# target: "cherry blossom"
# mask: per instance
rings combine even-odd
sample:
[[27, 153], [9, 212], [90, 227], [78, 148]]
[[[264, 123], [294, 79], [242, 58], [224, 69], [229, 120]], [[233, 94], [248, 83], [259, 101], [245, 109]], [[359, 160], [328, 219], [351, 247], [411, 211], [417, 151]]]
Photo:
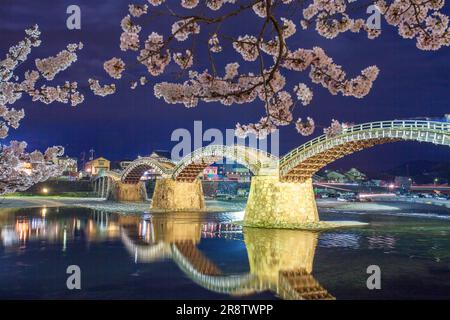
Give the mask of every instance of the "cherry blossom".
[[145, 47], [140, 52], [138, 59], [139, 62], [146, 66], [148, 71], [152, 76], [156, 76], [162, 74], [169, 63], [170, 63], [171, 59], [170, 50], [161, 51], [164, 46], [163, 36], [153, 31], [145, 42]]
[[[75, 52], [79, 45], [75, 44], [68, 44], [67, 49], [60, 52], [54, 57], [50, 57], [43, 59], [36, 59], [35, 61], [36, 67], [40, 73], [45, 79], [49, 80], [53, 80], [56, 75], [60, 72], [65, 70], [69, 67], [77, 60], [77, 56]], [[82, 47], [80, 45], [80, 50]]]
[[183, 70], [192, 67], [193, 63], [193, 55], [191, 51], [186, 49], [185, 54], [179, 53], [174, 53], [173, 58], [177, 65]]
[[[31, 96], [32, 101], [38, 101], [48, 104], [54, 102], [66, 103], [75, 106], [83, 102], [84, 97], [78, 90], [78, 83], [66, 81], [61, 85], [51, 85], [46, 82], [37, 84], [42, 78], [48, 81], [53, 80], [56, 75], [70, 67], [77, 59], [76, 51], [84, 48], [82, 43], [67, 45], [66, 49], [53, 56], [35, 59], [36, 70], [29, 70], [25, 71], [21, 80], [17, 74], [19, 66], [28, 59], [32, 49], [41, 45], [40, 33], [37, 25], [25, 30], [25, 39], [12, 46], [6, 55], [5, 59], [0, 60], [0, 139], [6, 138], [10, 132], [10, 128], [17, 129], [25, 115], [25, 111], [11, 106], [25, 95]], [[57, 156], [63, 155], [63, 147], [51, 147], [43, 154], [38, 151], [26, 153], [26, 142], [11, 141], [8, 145], [0, 144], [0, 194], [4, 194], [24, 190], [36, 183], [61, 174], [64, 169], [53, 161]]]
[[239, 63], [235, 62], [236, 63], [230, 63], [226, 65], [225, 70], [226, 73], [224, 79], [226, 80], [230, 80], [236, 77], [238, 74]]
[[[387, 24], [397, 28], [401, 38], [415, 39], [417, 47], [422, 50], [434, 50], [450, 45], [449, 18], [441, 11], [446, 0], [374, 0], [361, 6], [345, 0], [310, 0], [304, 1], [282, 0], [258, 0], [246, 1], [224, 0], [173, 0], [143, 0], [141, 5], [129, 5], [129, 11], [120, 23], [123, 30], [120, 40], [120, 49], [138, 52], [136, 59], [147, 69], [148, 75], [144, 82], [140, 81], [141, 73], [131, 75], [131, 88], [152, 83], [155, 96], [170, 104], [182, 104], [190, 109], [201, 103], [219, 103], [226, 105], [257, 102], [265, 113], [258, 122], [237, 126], [236, 133], [240, 135], [255, 134], [261, 138], [277, 128], [294, 122], [294, 114], [308, 112], [304, 109], [296, 108], [297, 102], [303, 105], [311, 105], [315, 90], [325, 89], [331, 94], [363, 99], [372, 89], [380, 71], [377, 66], [369, 64], [358, 67], [361, 71], [351, 75], [320, 47], [300, 47], [303, 38], [300, 32], [311, 30], [328, 39], [337, 39], [345, 32], [358, 33], [363, 32], [370, 39], [378, 38], [382, 33], [377, 24], [370, 23], [365, 18], [367, 6], [383, 17]], [[302, 84], [286, 86], [286, 73], [304, 73], [313, 85]], [[298, 120], [295, 125], [300, 134], [309, 134], [315, 129], [314, 120], [304, 115], [305, 121]], [[122, 60], [118, 72], [112, 64], [107, 72], [120, 79], [125, 64]], [[245, 32], [234, 34], [227, 26], [245, 23]], [[156, 30], [157, 24], [148, 22], [163, 19], [164, 30]], [[174, 73], [171, 65], [172, 59], [181, 71]], [[206, 55], [208, 65], [205, 69], [203, 60]], [[146, 36], [140, 37], [145, 25]], [[167, 79], [175, 73], [174, 81]], [[205, 50], [206, 54], [197, 54], [201, 50]], [[153, 78], [163, 76], [164, 80]], [[252, 16], [254, 20], [245, 20]], [[9, 97], [14, 100], [14, 93]], [[147, 4], [153, 6], [149, 10]]]
[[192, 9], [196, 7], [199, 3], [199, 0], [181, 0], [181, 6], [188, 9]]
[[306, 106], [307, 105], [310, 103], [313, 97], [313, 93], [309, 87], [305, 84], [303, 83], [301, 83], [294, 87], [294, 91], [296, 94], [299, 101], [301, 101], [302, 105]]
[[111, 94], [115, 93], [116, 89], [116, 88], [115, 84], [109, 84], [101, 86], [98, 80], [93, 79], [89, 79], [90, 88], [95, 95], [98, 95], [103, 97]]
[[125, 64], [122, 59], [114, 57], [104, 63], [104, 69], [112, 78], [119, 79], [122, 77], [122, 73], [125, 69]]
[[130, 4], [129, 6], [129, 10], [130, 14], [134, 17], [138, 17], [142, 16], [142, 15], [147, 13], [148, 6], [146, 4], [144, 5], [138, 5]]
[[123, 51], [131, 50], [136, 51], [139, 49], [139, 34], [137, 33], [128, 32], [124, 32], [121, 34], [120, 41], [120, 49]]
[[220, 46], [220, 42], [217, 34], [215, 33], [209, 38], [208, 43], [210, 46], [210, 51], [216, 53], [218, 53], [222, 51], [222, 47]]
[[194, 18], [189, 18], [187, 19], [179, 20], [172, 25], [172, 35], [179, 41], [183, 41], [187, 39], [192, 34], [199, 34], [200, 32], [200, 27], [198, 23], [196, 23]]
[[302, 121], [302, 120], [303, 119], [299, 118], [296, 123], [296, 128], [299, 133], [304, 136], [307, 136], [312, 135], [315, 129], [315, 124], [314, 120], [310, 117], [307, 117], [306, 121]]
[[65, 168], [54, 161], [56, 157], [60, 156], [64, 153], [64, 149], [60, 147], [56, 147], [48, 148], [44, 154], [38, 151], [27, 153], [25, 150], [27, 145], [25, 142], [11, 141], [10, 144], [2, 147], [0, 155], [0, 194], [12, 193], [18, 191], [23, 191], [35, 184], [39, 182], [44, 181], [52, 177], [61, 175]]
[[235, 135], [240, 138], [244, 138], [251, 134], [252, 134], [259, 138], [264, 139], [270, 134], [274, 132], [278, 128], [266, 117], [262, 117], [258, 123], [251, 123], [246, 125], [242, 125], [239, 123], [236, 124]]
[[324, 134], [328, 137], [333, 137], [342, 133], [343, 129], [343, 125], [338, 121], [332, 118], [331, 125], [323, 130]]

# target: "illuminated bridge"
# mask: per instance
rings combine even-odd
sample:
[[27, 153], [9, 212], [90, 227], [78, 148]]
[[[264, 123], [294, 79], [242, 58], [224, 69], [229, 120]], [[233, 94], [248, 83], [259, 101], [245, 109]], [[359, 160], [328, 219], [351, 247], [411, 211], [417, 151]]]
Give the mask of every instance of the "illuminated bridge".
[[352, 153], [381, 144], [402, 141], [414, 141], [432, 143], [438, 145], [450, 146], [450, 123], [416, 120], [394, 120], [366, 123], [344, 128], [341, 133], [333, 136], [323, 135], [311, 140], [288, 153], [280, 159], [264, 151], [237, 145], [230, 146], [212, 145], [196, 150], [175, 163], [168, 159], [151, 157], [139, 158], [132, 162], [121, 174], [106, 172], [99, 177], [95, 189], [103, 198], [112, 198], [118, 201], [142, 201], [146, 197], [141, 178], [146, 170], [151, 170], [159, 175], [152, 200], [152, 211], [197, 211], [205, 208], [202, 186], [198, 177], [205, 167], [224, 158], [233, 160], [247, 167], [253, 174], [245, 218], [246, 225], [269, 227], [294, 227], [319, 220], [312, 184], [312, 176], [322, 168], [336, 160]]
[[[136, 263], [152, 263], [157, 261], [171, 259], [188, 278], [198, 285], [210, 291], [222, 294], [241, 296], [267, 291], [271, 291], [283, 299], [296, 300], [335, 299], [325, 288], [324, 289], [311, 273], [315, 249], [317, 244], [317, 234], [310, 232], [284, 231], [278, 234], [276, 230], [270, 230], [267, 235], [265, 230], [246, 230], [244, 234], [249, 259], [250, 271], [245, 273], [237, 274], [224, 274], [214, 262], [209, 259], [197, 248], [196, 241], [202, 229], [199, 222], [184, 222], [178, 224], [178, 234], [172, 234], [175, 238], [162, 240], [156, 235], [152, 236], [153, 240], [149, 243], [145, 243], [137, 237], [131, 236], [133, 228], [121, 227], [121, 238], [125, 247]], [[173, 223], [169, 220], [158, 219], [153, 223], [161, 225]], [[264, 251], [271, 254], [259, 254]]]
[[426, 121], [395, 120], [391, 121], [374, 122], [356, 125], [345, 129], [341, 134], [331, 137], [323, 135], [313, 139], [293, 150], [280, 159], [279, 166], [280, 174], [280, 178], [287, 181], [304, 181], [310, 178], [323, 167], [338, 159], [350, 154], [376, 145], [398, 141], [413, 141], [433, 143], [433, 144], [450, 146], [450, 123]]

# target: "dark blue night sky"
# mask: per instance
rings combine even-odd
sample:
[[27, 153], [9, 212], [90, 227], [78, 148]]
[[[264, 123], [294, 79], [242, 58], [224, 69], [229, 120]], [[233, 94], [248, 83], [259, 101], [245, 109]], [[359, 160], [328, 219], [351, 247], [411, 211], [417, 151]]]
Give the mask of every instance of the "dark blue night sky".
[[[175, 142], [170, 141], [171, 132], [178, 127], [193, 130], [193, 120], [202, 120], [204, 129], [213, 128], [234, 128], [236, 122], [245, 123], [257, 121], [264, 110], [259, 104], [239, 105], [229, 107], [218, 104], [203, 104], [193, 109], [187, 109], [180, 105], [168, 105], [154, 97], [152, 86], [140, 87], [133, 91], [128, 90], [128, 81], [121, 81], [117, 94], [103, 98], [94, 95], [88, 91], [87, 82], [88, 77], [95, 77], [103, 83], [110, 82], [102, 67], [104, 61], [123, 54], [119, 48], [120, 20], [127, 13], [128, 1], [114, 0], [0, 0], [0, 46], [2, 56], [10, 46], [23, 38], [25, 28], [33, 24], [40, 24], [43, 44], [32, 53], [32, 59], [55, 54], [65, 47], [67, 43], [82, 41], [86, 47], [79, 53], [79, 60], [69, 69], [59, 75], [53, 83], [61, 83], [63, 79], [78, 80], [86, 99], [83, 104], [75, 108], [61, 104], [46, 105], [32, 102], [26, 97], [13, 106], [25, 108], [27, 115], [18, 130], [12, 130], [8, 139], [26, 140], [32, 148], [43, 149], [51, 145], [59, 144], [65, 146], [67, 155], [78, 157], [82, 151], [95, 150], [96, 154], [115, 160], [148, 154], [154, 149], [171, 149]], [[352, 77], [365, 67], [375, 64], [382, 70], [371, 93], [362, 100], [349, 97], [333, 96], [325, 89], [308, 81], [305, 73], [288, 75], [289, 88], [299, 82], [306, 82], [314, 91], [314, 98], [311, 104], [294, 117], [311, 115], [319, 125], [327, 126], [332, 118], [357, 123], [380, 120], [403, 119], [418, 117], [440, 117], [450, 112], [450, 48], [446, 47], [436, 52], [427, 52], [416, 49], [415, 41], [402, 39], [396, 34], [396, 30], [383, 22], [381, 36], [375, 40], [367, 40], [365, 34], [344, 34], [333, 40], [322, 39], [312, 31], [300, 31], [295, 36], [299, 47], [310, 48], [315, 45], [321, 46]], [[366, 170], [386, 169], [413, 160], [448, 161], [450, 153], [446, 147], [415, 143], [398, 143], [376, 147], [339, 160], [333, 166], [344, 167], [356, 166]], [[293, 126], [281, 128], [280, 154], [285, 153], [309, 139], [298, 134]], [[82, 12], [82, 31], [71, 31], [66, 28], [66, 7], [71, 4], [80, 5]], [[244, 19], [241, 25], [234, 25], [230, 32], [242, 32], [248, 25]], [[33, 66], [25, 64], [21, 71]], [[145, 27], [143, 36], [151, 30]], [[321, 133], [320, 127], [313, 137]], [[450, 11], [448, 2], [445, 12]]]

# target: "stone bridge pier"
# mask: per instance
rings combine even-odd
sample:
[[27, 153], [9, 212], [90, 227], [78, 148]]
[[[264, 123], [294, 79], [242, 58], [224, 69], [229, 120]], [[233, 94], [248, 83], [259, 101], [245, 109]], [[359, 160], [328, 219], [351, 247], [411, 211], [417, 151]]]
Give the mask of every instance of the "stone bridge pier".
[[[277, 175], [254, 175], [251, 181], [250, 192], [245, 211], [244, 225], [256, 227], [275, 228], [294, 228], [319, 221], [318, 213], [311, 179], [301, 182], [282, 182]], [[187, 211], [198, 212], [206, 209], [201, 179], [190, 181], [181, 181], [171, 178], [162, 178], [157, 180], [152, 198], [151, 209], [157, 211], [169, 212], [176, 211]], [[102, 195], [109, 200], [121, 202], [143, 202], [148, 200], [144, 182], [128, 183], [118, 180], [104, 179], [99, 182], [102, 187]]]
[[139, 182], [135, 184], [120, 182], [122, 181], [114, 181], [112, 185], [111, 191], [108, 198], [110, 200], [121, 202], [142, 202], [147, 200], [146, 190], [143, 182]]
[[289, 228], [310, 223], [318, 222], [319, 218], [311, 178], [303, 182], [284, 182], [280, 181], [279, 176], [273, 176], [256, 176], [252, 177], [249, 196], [245, 212], [244, 224], [247, 226], [272, 228]]
[[[171, 178], [162, 178], [157, 180], [153, 195], [151, 208], [160, 211], [200, 211], [205, 209], [205, 204], [203, 191], [201, 181], [197, 179], [192, 182], [178, 181]], [[118, 180], [109, 182], [111, 183], [108, 187], [107, 199], [120, 202], [143, 202], [148, 200], [145, 183], [141, 181], [136, 183], [128, 183]], [[101, 185], [102, 181], [98, 184]]]
[[170, 178], [165, 178], [157, 180], [152, 200], [152, 209], [167, 211], [196, 211], [205, 209], [205, 204], [203, 190], [201, 181], [198, 178], [191, 182], [181, 181]]
[[[245, 212], [244, 224], [247, 226], [262, 227], [288, 228], [306, 224], [318, 222], [319, 218], [311, 179], [301, 182], [281, 182], [277, 175], [257, 175], [252, 177], [249, 196]], [[201, 211], [205, 209], [205, 203], [201, 180], [197, 179], [190, 181], [180, 181], [170, 178], [157, 180], [152, 200], [152, 209], [163, 211]]]
[[278, 294], [282, 299], [306, 300], [315, 299], [334, 299], [334, 297], [316, 280], [312, 274], [314, 257], [318, 240], [318, 234], [314, 232], [301, 231], [297, 230], [280, 230], [256, 228], [244, 228], [244, 239], [246, 246], [250, 269], [250, 273], [256, 277], [260, 283], [267, 283], [269, 288]]

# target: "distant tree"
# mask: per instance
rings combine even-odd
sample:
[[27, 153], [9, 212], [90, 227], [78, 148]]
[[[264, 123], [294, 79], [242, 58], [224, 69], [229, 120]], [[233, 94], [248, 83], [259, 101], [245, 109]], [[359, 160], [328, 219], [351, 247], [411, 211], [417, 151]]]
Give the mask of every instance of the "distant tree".
[[[156, 0], [148, 0], [148, 4], [129, 4], [129, 13], [121, 20], [120, 50], [136, 52], [136, 60], [148, 70], [132, 79], [131, 88], [150, 83], [149, 77], [161, 76], [174, 70], [169, 64], [174, 62], [179, 70], [174, 74], [175, 82], [160, 81], [154, 85], [154, 95], [170, 104], [183, 104], [189, 108], [197, 106], [201, 102], [217, 102], [224, 105], [241, 104], [260, 101], [265, 113], [259, 122], [243, 125], [237, 123], [237, 134], [241, 136], [251, 133], [264, 137], [278, 127], [293, 123], [293, 109], [299, 104], [307, 106], [313, 98], [313, 91], [304, 83], [287, 84], [286, 73], [309, 71], [311, 83], [320, 84], [332, 94], [362, 98], [368, 94], [379, 72], [377, 66], [369, 66], [354, 78], [347, 77], [346, 73], [320, 46], [308, 49], [297, 47], [302, 38], [295, 36], [299, 28], [305, 30], [314, 27], [317, 33], [325, 38], [332, 39], [347, 31], [357, 33], [364, 30], [370, 40], [381, 35], [380, 20], [382, 15], [388, 24], [397, 28], [401, 37], [416, 40], [417, 47], [422, 50], [436, 50], [450, 43], [448, 17], [439, 11], [445, 5], [445, 0], [393, 0], [387, 1], [335, 0]], [[130, 69], [121, 58], [115, 57], [105, 62], [104, 69], [113, 79], [120, 79], [126, 67]], [[101, 86], [98, 80], [90, 79], [91, 88], [95, 94], [103, 96], [114, 93], [117, 89], [114, 83]], [[315, 125], [314, 120], [308, 116], [304, 122], [300, 117], [295, 123], [298, 133], [305, 135], [313, 134]], [[339, 122], [334, 121], [331, 127], [324, 130], [328, 134], [334, 134], [341, 129]], [[199, 58], [208, 60], [209, 70], [199, 70]], [[248, 34], [233, 34], [240, 23], [245, 30], [252, 29]], [[142, 35], [144, 28], [149, 29], [146, 35]]]
[[[25, 95], [31, 96], [32, 101], [40, 101], [47, 104], [54, 102], [69, 103], [74, 107], [84, 100], [84, 96], [77, 91], [77, 83], [65, 81], [64, 85], [50, 86], [44, 83], [38, 87], [37, 84], [42, 76], [47, 81], [53, 80], [58, 73], [66, 69], [77, 60], [76, 50], [82, 49], [82, 44], [70, 44], [55, 56], [42, 59], [35, 59], [36, 70], [27, 70], [21, 79], [17, 74], [17, 68], [27, 60], [33, 48], [41, 46], [40, 33], [38, 25], [26, 30], [26, 38], [10, 48], [4, 60], [0, 60], [0, 139], [6, 139], [10, 128], [18, 128], [21, 120], [26, 115], [23, 109], [17, 110], [11, 106]], [[48, 148], [43, 154], [39, 151], [26, 152], [26, 142], [11, 141], [8, 145], [0, 144], [0, 194], [4, 194], [27, 189], [36, 183], [61, 174], [64, 168], [56, 164], [52, 161], [55, 157], [63, 155], [64, 148], [56, 146]]]

